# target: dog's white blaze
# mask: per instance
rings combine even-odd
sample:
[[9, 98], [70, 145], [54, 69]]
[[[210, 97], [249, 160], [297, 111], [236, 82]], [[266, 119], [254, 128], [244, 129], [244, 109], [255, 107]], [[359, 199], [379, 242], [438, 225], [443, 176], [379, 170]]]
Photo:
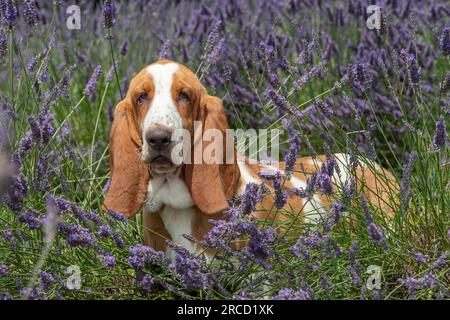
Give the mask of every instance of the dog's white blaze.
[[163, 125], [175, 129], [182, 129], [182, 119], [176, 107], [172, 97], [171, 91], [174, 75], [179, 68], [177, 64], [173, 63], [169, 63], [165, 64], [155, 64], [148, 67], [147, 72], [153, 77], [154, 95], [149, 109], [144, 120], [142, 129], [144, 130], [153, 125]]

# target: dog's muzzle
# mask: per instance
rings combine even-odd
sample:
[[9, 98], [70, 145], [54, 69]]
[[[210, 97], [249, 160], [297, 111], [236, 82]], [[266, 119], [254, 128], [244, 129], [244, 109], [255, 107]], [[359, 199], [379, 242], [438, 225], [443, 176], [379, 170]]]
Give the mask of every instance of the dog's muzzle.
[[172, 160], [172, 150], [175, 145], [175, 141], [172, 140], [173, 129], [165, 126], [158, 125], [149, 127], [145, 132], [144, 138], [143, 155], [143, 160], [150, 165], [151, 170], [153, 174], [162, 174], [174, 172], [178, 167]]

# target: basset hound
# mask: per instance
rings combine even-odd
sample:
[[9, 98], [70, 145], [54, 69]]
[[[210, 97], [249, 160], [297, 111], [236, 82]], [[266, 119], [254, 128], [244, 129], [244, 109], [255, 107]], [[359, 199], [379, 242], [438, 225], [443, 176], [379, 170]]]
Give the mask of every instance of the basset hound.
[[[212, 227], [209, 219], [223, 219], [223, 211], [229, 207], [229, 200], [243, 191], [249, 182], [261, 183], [260, 173], [262, 165], [238, 160], [237, 156], [231, 161], [215, 162], [173, 163], [171, 155], [176, 142], [171, 138], [174, 130], [183, 129], [195, 135], [194, 122], [201, 122], [204, 131], [214, 129], [224, 135], [228, 125], [221, 99], [210, 95], [193, 72], [181, 64], [164, 59], [147, 66], [132, 79], [126, 97], [116, 106], [110, 137], [110, 164], [111, 180], [104, 202], [103, 209], [121, 213], [130, 218], [143, 208], [144, 234], [144, 244], [166, 252], [169, 256], [174, 253], [166, 245], [167, 238], [195, 253], [203, 250], [199, 244], [188, 240], [183, 235], [188, 234], [200, 241]], [[362, 164], [350, 173], [349, 168], [349, 156], [336, 153], [335, 158], [340, 168], [340, 174], [332, 177], [338, 191], [353, 173], [368, 202], [384, 211], [387, 216], [392, 215], [394, 206], [388, 195], [398, 188], [393, 175], [377, 165], [369, 166]], [[330, 205], [329, 197], [317, 192], [311, 200], [290, 194], [285, 205], [300, 220], [307, 222], [316, 222]], [[297, 159], [292, 177], [283, 184], [285, 188], [304, 188], [309, 175], [318, 169], [326, 159], [325, 155], [314, 158], [306, 157]], [[265, 196], [252, 215], [259, 220], [271, 219], [280, 222], [293, 218], [273, 209], [273, 196]], [[203, 148], [207, 148], [211, 141], [203, 140]], [[282, 172], [285, 164], [281, 162], [278, 169]]]

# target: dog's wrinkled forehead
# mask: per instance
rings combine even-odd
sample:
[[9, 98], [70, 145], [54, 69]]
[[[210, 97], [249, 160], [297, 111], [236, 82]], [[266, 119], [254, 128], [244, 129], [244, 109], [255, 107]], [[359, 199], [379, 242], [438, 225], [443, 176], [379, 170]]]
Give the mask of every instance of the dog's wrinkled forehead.
[[146, 70], [151, 77], [152, 78], [154, 91], [152, 100], [150, 104], [150, 107], [144, 120], [143, 129], [153, 126], [164, 126], [173, 129], [178, 129], [182, 128], [182, 120], [178, 111], [177, 110], [172, 93], [172, 89], [175, 73], [180, 69], [177, 63], [167, 63], [165, 64], [154, 64], [147, 67]]

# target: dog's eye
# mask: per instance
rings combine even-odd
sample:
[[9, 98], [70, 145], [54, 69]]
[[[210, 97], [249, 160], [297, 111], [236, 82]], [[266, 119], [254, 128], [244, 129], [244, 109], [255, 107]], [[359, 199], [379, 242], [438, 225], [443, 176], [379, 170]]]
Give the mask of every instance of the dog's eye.
[[184, 92], [180, 92], [178, 96], [178, 101], [180, 102], [189, 103], [191, 100], [188, 94]]
[[146, 92], [141, 92], [143, 93], [139, 94], [138, 99], [137, 97], [136, 102], [138, 105], [142, 105], [145, 101], [146, 100], [148, 95], [147, 94]]

